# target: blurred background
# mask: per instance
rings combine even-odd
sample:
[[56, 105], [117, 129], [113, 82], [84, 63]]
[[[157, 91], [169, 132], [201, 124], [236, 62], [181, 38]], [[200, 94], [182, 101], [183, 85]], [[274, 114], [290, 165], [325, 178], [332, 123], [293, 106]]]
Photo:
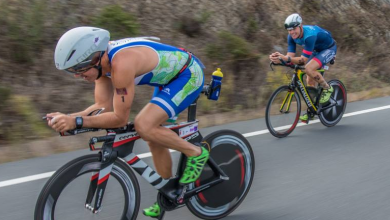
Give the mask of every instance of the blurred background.
[[[328, 80], [336, 78], [344, 82], [348, 91], [348, 100], [353, 101], [390, 95], [390, 72], [387, 67], [390, 60], [388, 50], [390, 35], [390, 0], [297, 0], [293, 1], [261, 0], [174, 0], [113, 0], [109, 1], [47, 0], [0, 0], [0, 162], [4, 162], [82, 148], [86, 148], [86, 137], [59, 138], [58, 134], [49, 129], [41, 117], [50, 112], [70, 113], [82, 110], [93, 103], [94, 85], [75, 78], [55, 68], [53, 60], [56, 43], [63, 33], [72, 28], [87, 25], [100, 27], [111, 31], [111, 40], [137, 36], [156, 36], [161, 38], [161, 42], [185, 48], [199, 57], [206, 66], [205, 74], [208, 83], [212, 72], [219, 66], [224, 74], [221, 96], [218, 102], [204, 101], [204, 96], [199, 102], [198, 114], [202, 127], [234, 121], [262, 117], [270, 94], [279, 86], [289, 81], [285, 69], [279, 68], [273, 73], [269, 67], [269, 54], [276, 51], [286, 53], [287, 42], [287, 33], [283, 26], [285, 18], [292, 13], [300, 13], [304, 24], [318, 25], [330, 31], [337, 42], [338, 48], [336, 63], [324, 77]], [[137, 88], [130, 121], [150, 99], [153, 87], [141, 86]]]

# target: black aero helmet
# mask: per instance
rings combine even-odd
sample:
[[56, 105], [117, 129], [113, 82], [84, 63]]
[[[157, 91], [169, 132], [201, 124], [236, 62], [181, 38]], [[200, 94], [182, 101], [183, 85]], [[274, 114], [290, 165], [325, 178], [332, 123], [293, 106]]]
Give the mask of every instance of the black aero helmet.
[[285, 28], [285, 29], [290, 30], [291, 30], [296, 27], [301, 25], [302, 23], [302, 19], [300, 15], [296, 13], [289, 15], [286, 19], [284, 24]]

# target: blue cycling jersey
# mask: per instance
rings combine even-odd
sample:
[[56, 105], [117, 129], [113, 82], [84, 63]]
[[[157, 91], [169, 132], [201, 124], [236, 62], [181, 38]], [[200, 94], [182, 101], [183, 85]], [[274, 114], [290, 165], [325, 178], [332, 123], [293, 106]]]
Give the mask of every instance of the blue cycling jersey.
[[330, 32], [318, 26], [308, 25], [303, 25], [303, 37], [301, 38], [293, 39], [289, 34], [288, 37], [288, 52], [295, 53], [296, 53], [296, 44], [300, 45], [304, 47], [302, 55], [308, 58], [312, 55], [313, 52], [320, 52], [324, 50], [328, 49], [334, 46], [335, 42]]
[[[167, 113], [170, 118], [177, 115], [188, 107], [198, 97], [202, 90], [204, 83], [204, 75], [203, 70], [204, 66], [198, 58], [193, 55], [188, 64], [189, 54], [181, 49], [176, 47], [149, 40], [142, 38], [129, 38], [115, 41], [110, 41], [107, 50], [110, 64], [119, 50], [135, 47], [146, 47], [155, 51], [159, 58], [159, 61], [156, 67], [151, 71], [138, 76], [134, 80], [136, 85], [149, 85], [157, 87], [155, 94], [150, 102], [159, 106]], [[111, 79], [111, 73], [106, 73], [105, 76]]]

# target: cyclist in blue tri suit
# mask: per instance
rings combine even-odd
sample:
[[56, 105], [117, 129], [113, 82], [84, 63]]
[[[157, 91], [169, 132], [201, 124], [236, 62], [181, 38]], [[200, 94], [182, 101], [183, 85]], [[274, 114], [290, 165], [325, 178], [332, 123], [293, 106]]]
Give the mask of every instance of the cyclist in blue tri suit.
[[[323, 87], [323, 91], [320, 99], [320, 103], [323, 104], [328, 102], [333, 91], [333, 88], [327, 83], [323, 77], [317, 70], [319, 69], [328, 63], [335, 57], [337, 50], [337, 45], [330, 32], [318, 26], [308, 25], [302, 25], [302, 19], [299, 14], [294, 13], [287, 17], [284, 24], [285, 27], [288, 32], [287, 43], [288, 41], [288, 50], [286, 56], [278, 52], [270, 54], [270, 60], [275, 63], [280, 63], [279, 57], [288, 63], [303, 65], [305, 64], [305, 71], [308, 76], [307, 81], [307, 86], [315, 86], [316, 82]], [[303, 46], [303, 50], [300, 57], [295, 57], [296, 49], [296, 44]], [[308, 121], [308, 115], [305, 114], [299, 118], [304, 121]]]
[[[184, 173], [179, 182], [184, 185], [193, 182], [198, 179], [209, 156], [208, 150], [203, 147], [196, 146], [184, 140], [171, 130], [161, 126], [168, 119], [177, 115], [184, 110], [199, 96], [204, 84], [203, 64], [193, 54], [182, 49], [143, 38], [129, 38], [110, 42], [110, 36], [108, 31], [99, 28], [89, 27], [78, 27], [68, 31], [59, 40], [55, 50], [55, 62], [57, 69], [63, 70], [87, 81], [95, 83], [95, 103], [83, 111], [68, 115], [60, 113], [51, 113], [46, 115], [49, 119], [48, 125], [58, 132], [64, 132], [72, 129], [85, 127], [98, 128], [111, 128], [122, 127], [127, 124], [134, 95], [135, 85], [149, 85], [161, 88], [147, 105], [139, 112], [134, 121], [136, 131], [148, 144], [153, 157], [155, 167], [160, 176], [167, 179], [172, 177], [172, 161], [169, 149], [174, 149], [183, 153], [188, 157]], [[144, 214], [151, 217], [159, 217], [161, 209], [157, 203], [151, 207], [144, 210]], [[100, 108], [105, 108], [107, 112], [99, 115], [87, 116], [89, 112]]]

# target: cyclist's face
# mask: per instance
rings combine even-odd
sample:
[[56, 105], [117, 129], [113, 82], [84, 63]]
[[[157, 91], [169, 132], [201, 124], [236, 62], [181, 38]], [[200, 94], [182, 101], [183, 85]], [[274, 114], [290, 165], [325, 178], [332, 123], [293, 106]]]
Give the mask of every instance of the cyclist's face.
[[98, 70], [95, 68], [91, 68], [89, 69], [85, 72], [79, 74], [75, 74], [73, 75], [77, 78], [81, 77], [85, 80], [89, 82], [94, 82], [96, 79], [98, 75]]
[[294, 39], [297, 39], [300, 35], [301, 34], [301, 30], [299, 26], [298, 26], [296, 27], [295, 27], [290, 30], [288, 30], [289, 35]]

